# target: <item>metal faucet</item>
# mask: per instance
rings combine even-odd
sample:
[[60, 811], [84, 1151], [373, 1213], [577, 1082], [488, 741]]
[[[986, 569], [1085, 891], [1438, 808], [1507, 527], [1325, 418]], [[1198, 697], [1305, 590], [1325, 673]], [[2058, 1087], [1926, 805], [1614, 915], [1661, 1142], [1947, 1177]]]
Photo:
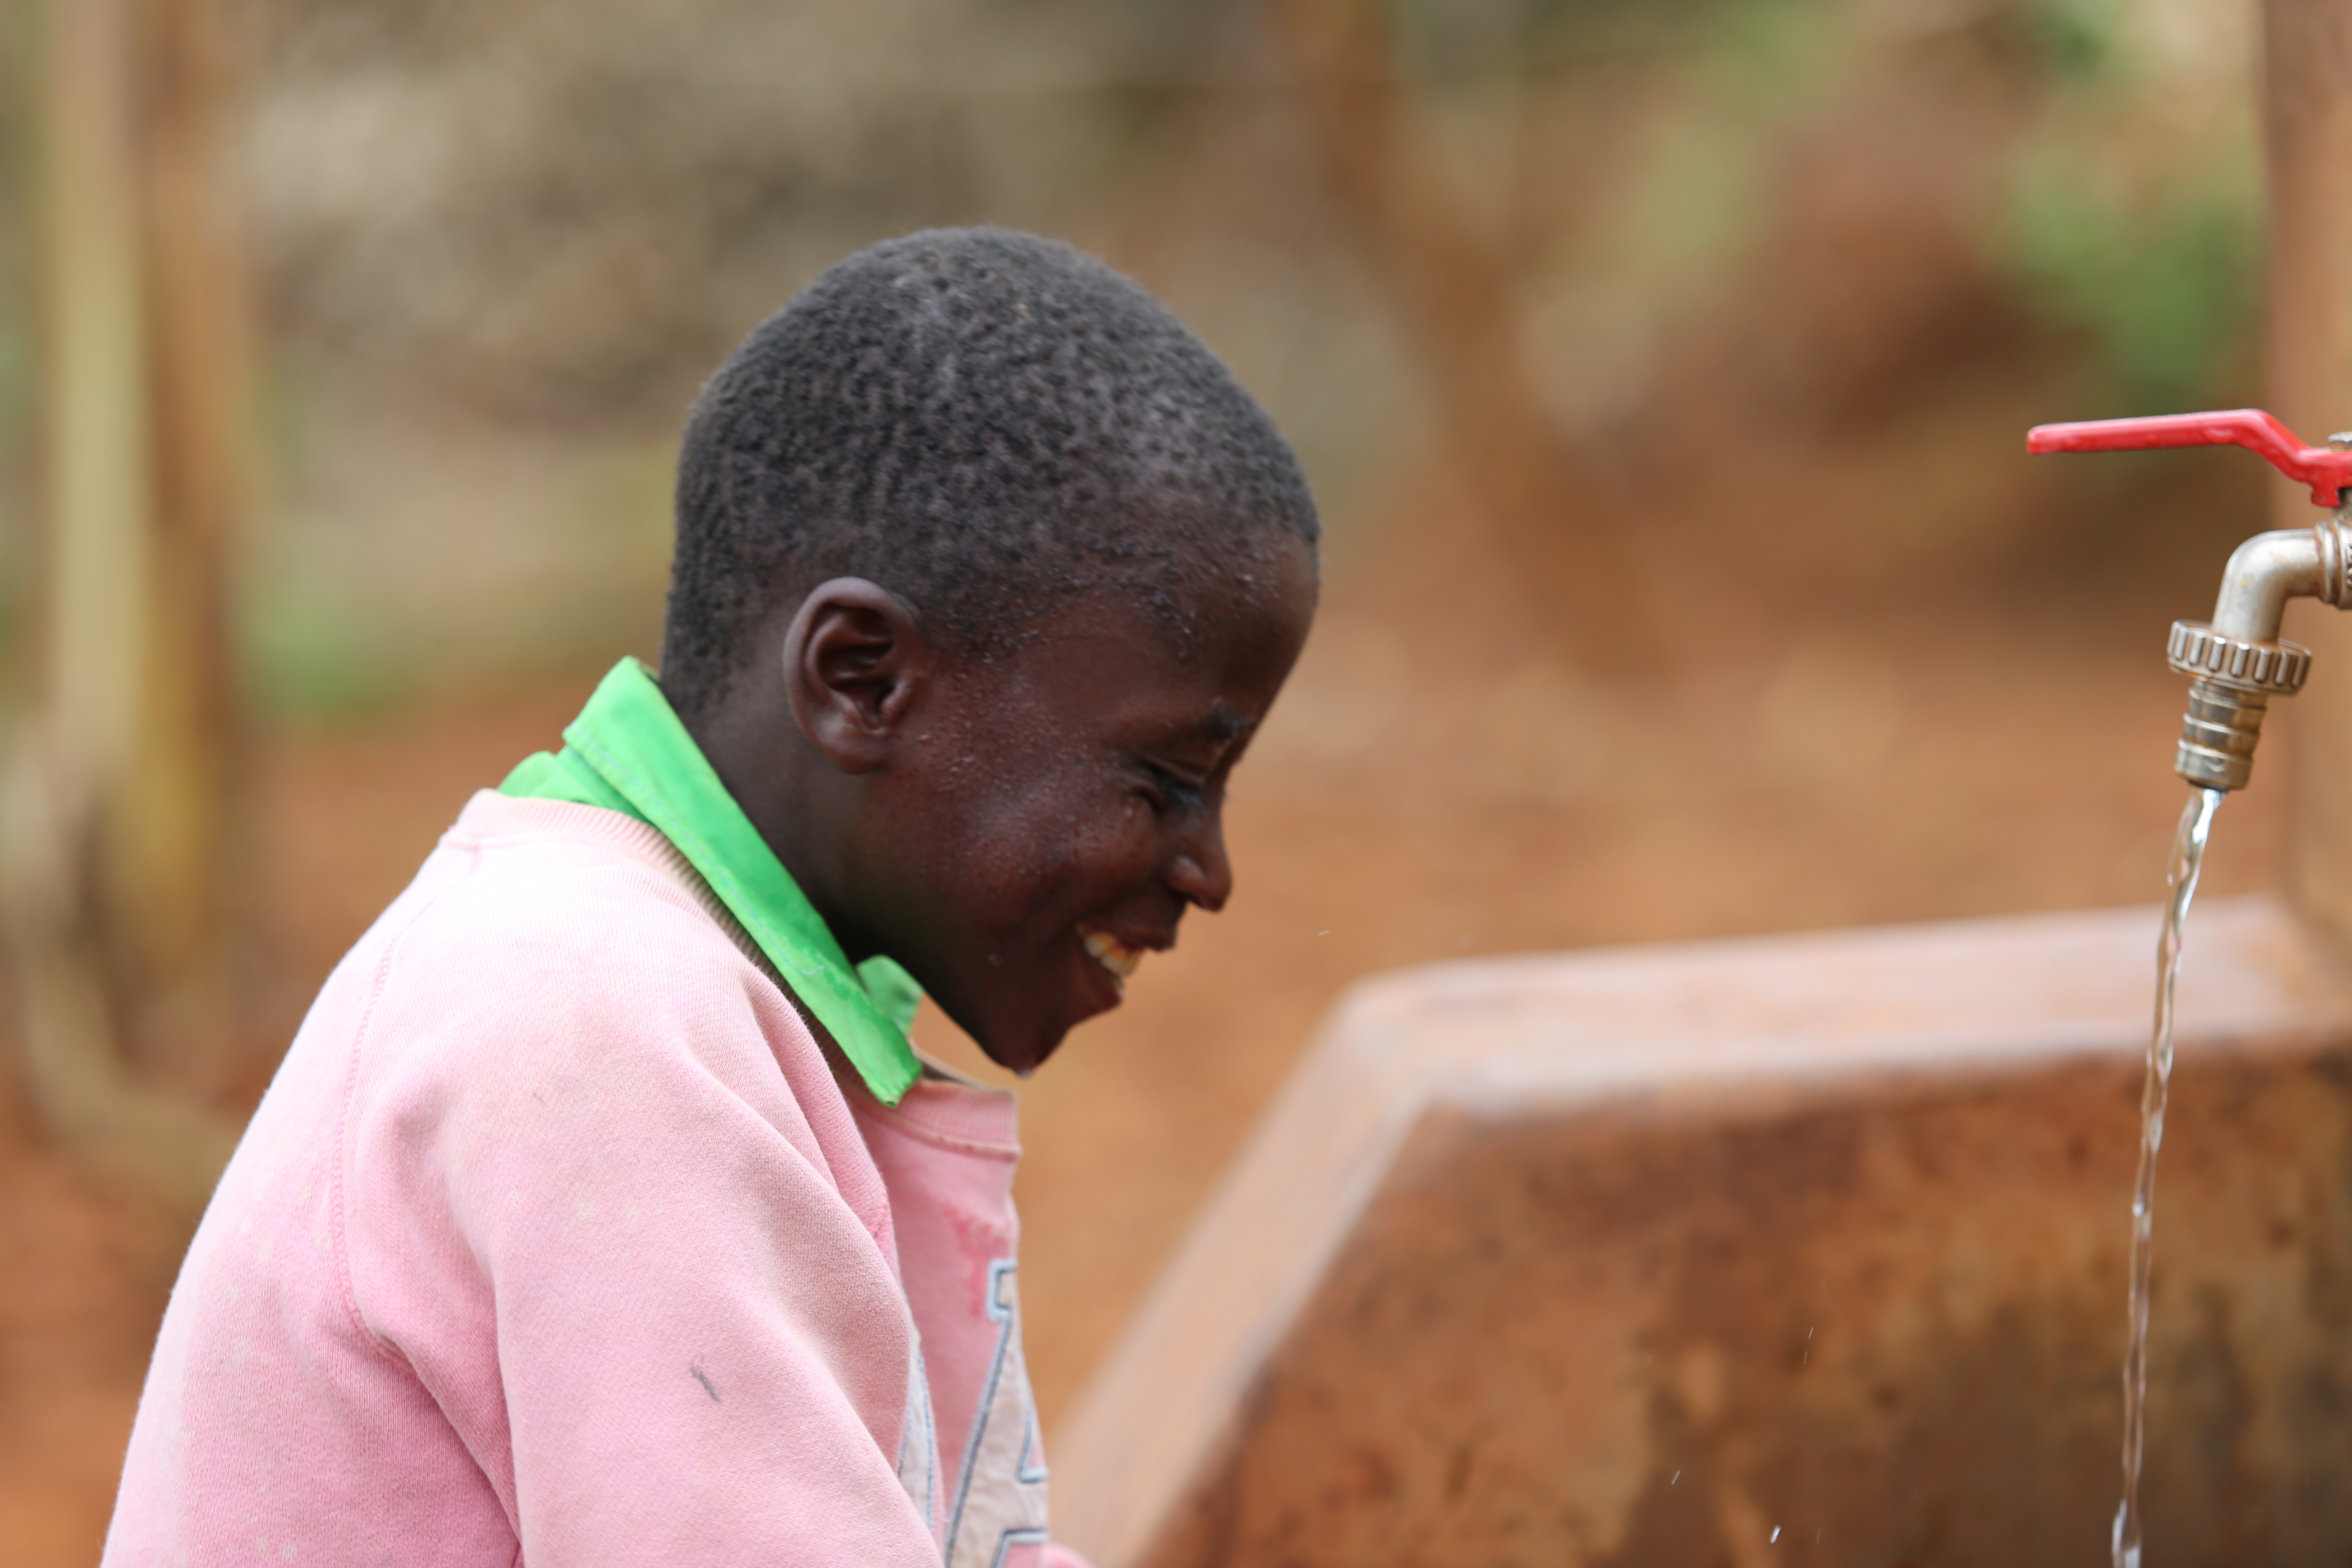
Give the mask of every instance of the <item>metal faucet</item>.
[[2284, 605], [2291, 597], [2315, 597], [2343, 609], [2352, 602], [2352, 432], [2331, 437], [2327, 447], [2308, 447], [2266, 411], [2242, 410], [2040, 426], [2028, 433], [2028, 450], [2034, 453], [2100, 451], [2236, 444], [2259, 453], [2287, 477], [2309, 487], [2314, 503], [2334, 510], [2311, 529], [2267, 531], [2245, 540], [2229, 558], [2211, 622], [2175, 621], [2167, 654], [2171, 668], [2193, 679], [2173, 770], [2192, 784], [2226, 792], [2246, 784], [2269, 700], [2298, 691], [2309, 669], [2311, 651], [2279, 636]]

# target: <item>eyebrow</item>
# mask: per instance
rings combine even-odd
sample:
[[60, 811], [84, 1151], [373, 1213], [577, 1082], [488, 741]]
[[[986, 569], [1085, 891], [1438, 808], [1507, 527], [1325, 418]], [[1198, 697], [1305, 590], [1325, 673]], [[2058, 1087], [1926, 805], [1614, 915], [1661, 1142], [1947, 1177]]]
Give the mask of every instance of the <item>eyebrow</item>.
[[1252, 726], [1247, 717], [1221, 700], [1215, 700], [1200, 718], [1166, 733], [1170, 742], [1190, 742], [1196, 740], [1222, 750], [1250, 733]]

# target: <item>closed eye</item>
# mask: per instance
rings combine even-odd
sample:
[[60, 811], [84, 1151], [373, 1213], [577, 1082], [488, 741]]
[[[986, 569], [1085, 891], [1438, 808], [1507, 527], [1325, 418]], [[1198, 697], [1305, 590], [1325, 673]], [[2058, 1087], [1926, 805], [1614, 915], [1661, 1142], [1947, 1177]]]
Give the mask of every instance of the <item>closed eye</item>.
[[1205, 809], [1209, 803], [1207, 793], [1202, 787], [1187, 782], [1162, 767], [1147, 762], [1140, 764], [1141, 770], [1154, 793], [1172, 808], [1191, 812]]

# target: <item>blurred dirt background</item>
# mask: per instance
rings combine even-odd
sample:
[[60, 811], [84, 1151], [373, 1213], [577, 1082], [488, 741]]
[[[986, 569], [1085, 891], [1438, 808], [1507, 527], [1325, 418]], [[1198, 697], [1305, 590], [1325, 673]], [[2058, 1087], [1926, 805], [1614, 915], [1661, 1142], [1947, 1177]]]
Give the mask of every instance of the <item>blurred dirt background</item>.
[[[554, 736], [614, 658], [656, 648], [672, 437], [698, 380], [756, 320], [841, 253], [922, 225], [989, 220], [1066, 237], [1131, 272], [1188, 318], [1293, 435], [1327, 511], [1327, 605], [1303, 664], [1239, 782], [1230, 824], [1241, 891], [1024, 1089], [1029, 1363], [1050, 1425], [1338, 990], [1370, 970], [1464, 954], [2153, 900], [2179, 795], [2166, 765], [2181, 696], [2160, 655], [2166, 624], [2208, 605], [2229, 545], [2263, 524], [2259, 465], [2220, 453], [2028, 461], [2032, 422], [2254, 401], [2261, 192], [2252, 120], [2252, 10], [2236, 0], [896, 0], [249, 1], [220, 11], [233, 89], [226, 169], [255, 312], [255, 486], [226, 548], [236, 676], [228, 884], [211, 1011], [117, 975], [122, 1055], [142, 1077], [235, 1116], [257, 1098], [315, 986], [474, 791]], [[0, 1077], [0, 1565], [93, 1562], [147, 1352], [189, 1222], [74, 1157], [15, 1072]], [[0, 697], [28, 711], [40, 693], [45, 319], [33, 181], [0, 187]], [[2208, 886], [2238, 891], [2271, 883], [2292, 737], [2221, 817]], [[43, 11], [0, 13], [9, 170], [33, 167]], [[918, 1037], [961, 1063], [975, 1053], [932, 1016]]]

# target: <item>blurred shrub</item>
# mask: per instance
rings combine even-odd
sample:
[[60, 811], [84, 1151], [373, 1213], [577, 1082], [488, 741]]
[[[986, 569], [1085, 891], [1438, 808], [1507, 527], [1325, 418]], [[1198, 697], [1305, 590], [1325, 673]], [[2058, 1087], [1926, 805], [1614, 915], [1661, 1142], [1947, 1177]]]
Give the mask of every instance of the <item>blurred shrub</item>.
[[273, 294], [295, 347], [351, 370], [390, 371], [501, 416], [570, 421], [671, 405], [746, 328], [840, 253], [913, 226], [984, 219], [1055, 228], [1115, 196], [1153, 101], [1152, 61], [1160, 75], [1228, 7], [1044, 0], [874, 0], [779, 5], [761, 0], [624, 0], [586, 9], [555, 0], [420, 5], [404, 0], [266, 0], [271, 48], [255, 130], [253, 171]]
[[428, 650], [403, 647], [371, 605], [323, 581], [291, 581], [278, 574], [247, 585], [239, 623], [249, 699], [259, 711], [276, 718], [307, 721], [358, 720], [383, 710], [413, 694], [415, 683], [410, 677]]
[[2043, 68], [2036, 120], [2013, 155], [1993, 254], [2024, 303], [2042, 321], [2089, 346], [2095, 382], [2084, 415], [2171, 411], [2236, 400], [2250, 384], [2256, 363], [2261, 321], [2262, 190], [2248, 101], [2247, 7], [2221, 0], [2125, 5], [2075, 2], [2028, 7]]
[[2151, 202], [2119, 195], [2092, 170], [2053, 157], [2031, 166], [2019, 179], [2004, 237], [2022, 297], [2048, 321], [2083, 332], [2095, 347], [2116, 412], [2164, 412], [2208, 403], [2222, 389], [2242, 386], [2252, 365], [2259, 331], [2260, 215], [2245, 184], [2228, 175], [2193, 180]]
[[[644, 646], [659, 584], [660, 458], [609, 508], [596, 450], [662, 448], [697, 381], [749, 325], [847, 249], [923, 224], [993, 220], [1063, 234], [1138, 273], [1204, 332], [1294, 434], [1340, 543], [1430, 452], [1430, 377], [1329, 194], [1259, 0], [262, 0], [247, 174], [274, 356], [271, 438], [283, 481], [250, 549], [247, 646], [273, 711], [357, 712], [414, 688], [425, 660], [485, 668]], [[2252, 362], [2258, 216], [2243, 0], [1362, 0], [1388, 10], [1412, 135], [1504, 278], [1535, 393], [1567, 440], [1664, 452], [1687, 419], [1751, 420], [1828, 464], [1907, 430], [1961, 444], [1954, 412], [1985, 388], [2038, 377], [2068, 415], [2182, 406], [2238, 395]], [[9, 287], [0, 298], [0, 468], [23, 417], [23, 346]], [[0, 181], [0, 269], [22, 270], [16, 193]], [[1998, 532], [1992, 504], [1956, 498], [1947, 536]]]

